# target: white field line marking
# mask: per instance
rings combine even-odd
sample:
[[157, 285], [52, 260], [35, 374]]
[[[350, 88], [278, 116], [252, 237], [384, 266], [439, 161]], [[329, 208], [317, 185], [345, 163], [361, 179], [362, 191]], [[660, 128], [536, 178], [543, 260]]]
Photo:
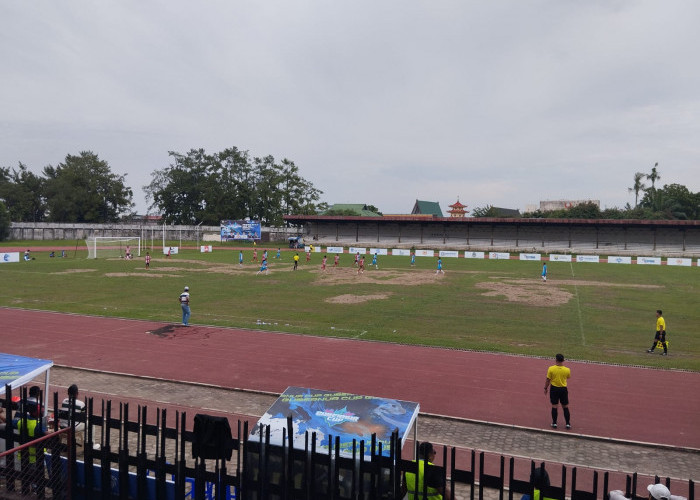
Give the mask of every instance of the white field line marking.
[[[586, 344], [585, 335], [582, 322], [582, 317], [580, 304], [580, 300], [577, 286], [574, 281], [575, 294], [577, 306], [578, 315], [580, 332], [582, 341], [582, 345], [585, 346]], [[572, 262], [570, 262], [570, 265], [572, 278], [575, 278], [574, 268]]]

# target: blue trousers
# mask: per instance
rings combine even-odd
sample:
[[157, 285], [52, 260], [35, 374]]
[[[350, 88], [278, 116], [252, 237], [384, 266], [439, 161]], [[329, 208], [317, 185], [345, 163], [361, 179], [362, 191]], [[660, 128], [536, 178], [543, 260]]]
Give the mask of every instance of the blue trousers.
[[187, 326], [188, 324], [191, 312], [188, 304], [181, 304], [182, 312], [182, 324]]

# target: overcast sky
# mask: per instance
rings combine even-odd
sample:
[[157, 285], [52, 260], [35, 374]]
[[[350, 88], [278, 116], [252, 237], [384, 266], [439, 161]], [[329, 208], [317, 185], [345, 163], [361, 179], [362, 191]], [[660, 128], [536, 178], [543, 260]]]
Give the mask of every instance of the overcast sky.
[[470, 208], [490, 205], [522, 209], [541, 200], [598, 199], [603, 208], [635, 203], [628, 191], [636, 171], [648, 173], [657, 161], [661, 184], [678, 183], [700, 192], [700, 29], [700, 1], [649, 0], [431, 1], [396, 0], [134, 1], [107, 2], [35, 0], [0, 2], [0, 167], [16, 167], [20, 161], [38, 175], [46, 165], [61, 164], [67, 155], [92, 150], [132, 187], [137, 211], [144, 214], [147, 208], [142, 187], [150, 182], [152, 171], [169, 166], [168, 150], [184, 153], [198, 147], [213, 153], [235, 146], [254, 155], [294, 160], [302, 176], [323, 192], [322, 202], [373, 204], [385, 213], [410, 213], [416, 199], [440, 202], [443, 212], [458, 198]]

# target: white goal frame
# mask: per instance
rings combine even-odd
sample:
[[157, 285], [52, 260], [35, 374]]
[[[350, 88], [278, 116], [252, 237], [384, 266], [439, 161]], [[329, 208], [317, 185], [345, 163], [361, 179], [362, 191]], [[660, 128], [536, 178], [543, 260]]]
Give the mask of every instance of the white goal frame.
[[131, 246], [131, 256], [141, 256], [141, 237], [105, 237], [95, 236], [85, 240], [88, 251], [88, 259], [98, 258], [98, 252], [102, 251], [105, 256], [110, 257], [125, 257], [126, 246]]

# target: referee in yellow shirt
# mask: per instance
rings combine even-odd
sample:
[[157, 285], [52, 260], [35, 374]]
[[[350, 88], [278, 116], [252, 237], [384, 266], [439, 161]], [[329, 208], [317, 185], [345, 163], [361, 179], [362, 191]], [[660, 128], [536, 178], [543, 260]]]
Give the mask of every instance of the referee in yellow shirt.
[[546, 394], [549, 388], [550, 396], [550, 400], [552, 407], [551, 411], [552, 421], [551, 427], [557, 429], [558, 410], [557, 405], [561, 403], [565, 419], [567, 429], [571, 429], [570, 418], [570, 412], [568, 408], [569, 401], [568, 396], [567, 381], [570, 377], [570, 369], [564, 366], [564, 356], [561, 354], [556, 354], [556, 364], [549, 367], [547, 371], [544, 392]]

